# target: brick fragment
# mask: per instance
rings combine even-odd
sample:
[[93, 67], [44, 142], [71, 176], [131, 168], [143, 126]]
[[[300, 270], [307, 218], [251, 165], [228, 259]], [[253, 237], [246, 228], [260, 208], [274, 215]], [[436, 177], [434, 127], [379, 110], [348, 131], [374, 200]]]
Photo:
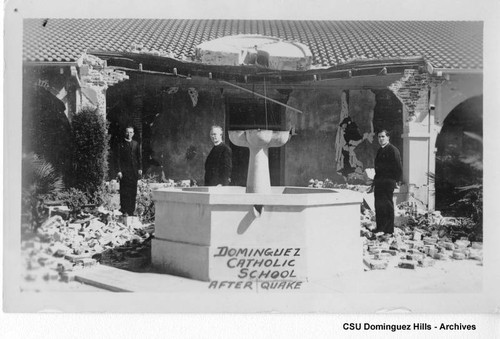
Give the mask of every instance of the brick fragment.
[[447, 260], [449, 259], [449, 255], [445, 254], [447, 253], [439, 252], [441, 253], [435, 253], [435, 255], [433, 257], [434, 259], [439, 260]]
[[433, 245], [424, 245], [423, 249], [423, 253], [428, 254], [430, 253], [428, 252], [432, 249], [435, 249], [435, 246]]
[[466, 258], [465, 254], [464, 254], [460, 252], [455, 252], [457, 251], [453, 252], [453, 259], [460, 260], [462, 260]]
[[384, 260], [379, 260], [365, 257], [363, 260], [363, 261], [367, 267], [368, 266], [371, 270], [382, 269], [386, 269], [388, 265], [388, 261]]
[[79, 260], [86, 259], [84, 258], [89, 258], [93, 255], [90, 253], [85, 253], [83, 254], [68, 254], [64, 256], [64, 258], [69, 260], [73, 262], [77, 262]]
[[455, 253], [461, 253], [465, 255], [467, 257], [469, 254], [470, 250], [467, 248], [460, 248], [460, 247], [456, 249], [452, 252]]
[[450, 250], [454, 250], [455, 248], [455, 244], [454, 244], [451, 242], [443, 242], [443, 247], [444, 245], [445, 249]]
[[81, 265], [86, 268], [86, 267], [90, 267], [95, 265], [98, 262], [94, 259], [90, 258], [85, 258], [77, 260], [76, 264], [79, 265]]
[[470, 241], [466, 240], [459, 240], [455, 241], [455, 244], [457, 248], [466, 248], [470, 245]]
[[418, 241], [422, 239], [422, 237], [423, 233], [417, 230], [416, 229], [413, 233], [412, 240], [414, 240]]
[[414, 253], [412, 254], [407, 254], [406, 257], [407, 260], [414, 261], [423, 260], [424, 256], [424, 254], [418, 253]]
[[428, 253], [427, 251], [427, 255], [429, 255], [432, 259], [438, 252], [439, 251], [435, 248], [429, 248]]
[[389, 249], [384, 249], [383, 248], [382, 253], [388, 253], [392, 256], [393, 256], [397, 255], [398, 251], [397, 250]]
[[472, 242], [471, 247], [474, 249], [482, 249], [483, 247], [483, 246], [482, 242]]
[[73, 269], [73, 264], [70, 262], [66, 261], [64, 262], [59, 262], [57, 265], [57, 266], [56, 270], [61, 273], [63, 272], [70, 271]]
[[391, 257], [393, 256], [389, 253], [383, 252], [380, 253], [374, 255], [375, 260], [376, 259], [382, 260], [386, 260]]
[[482, 252], [482, 250], [478, 250], [472, 249], [468, 257], [469, 259], [482, 261], [483, 257]]
[[423, 267], [428, 267], [433, 266], [435, 262], [432, 258], [426, 257], [421, 260], [418, 260], [418, 266]]
[[424, 242], [425, 243], [432, 244], [436, 244], [438, 240], [436, 237], [425, 237], [422, 239]]
[[407, 252], [405, 251], [409, 250], [409, 246], [407, 244], [400, 242], [395, 242], [397, 243], [393, 243], [390, 247], [390, 249], [398, 250], [403, 252]]
[[403, 260], [399, 262], [398, 265], [399, 268], [411, 269], [415, 269], [418, 263], [415, 261]]

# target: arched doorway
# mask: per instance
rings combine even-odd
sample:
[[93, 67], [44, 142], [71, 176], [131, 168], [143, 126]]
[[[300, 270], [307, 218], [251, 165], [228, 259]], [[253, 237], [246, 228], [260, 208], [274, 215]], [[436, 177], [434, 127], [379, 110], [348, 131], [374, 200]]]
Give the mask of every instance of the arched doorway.
[[27, 89], [24, 90], [23, 103], [22, 124], [23, 122], [22, 145], [23, 154], [33, 152], [42, 157], [52, 165], [59, 173], [63, 175], [66, 182], [71, 181], [71, 172], [72, 138], [71, 127], [68, 119], [65, 113], [65, 104], [47, 89], [42, 87], [27, 87], [30, 85], [25, 85]]
[[440, 210], [445, 213], [450, 212], [457, 216], [471, 216], [472, 211], [462, 208], [458, 208], [457, 202], [464, 197], [463, 191], [457, 188], [475, 185], [482, 185], [483, 153], [483, 96], [477, 96], [464, 101], [450, 112], [444, 121], [441, 131], [436, 140], [436, 171], [435, 175], [436, 197], [436, 210]]

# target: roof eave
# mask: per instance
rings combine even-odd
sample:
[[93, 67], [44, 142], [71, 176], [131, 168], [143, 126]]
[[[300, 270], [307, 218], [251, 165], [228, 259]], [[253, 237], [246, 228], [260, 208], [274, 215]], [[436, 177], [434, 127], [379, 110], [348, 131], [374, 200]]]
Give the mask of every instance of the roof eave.
[[66, 62], [58, 61], [54, 62], [50, 61], [23, 61], [23, 65], [28, 66], [47, 67], [47, 66], [64, 67], [77, 66], [77, 62], [75, 61]]
[[483, 74], [483, 69], [463, 69], [443, 68], [435, 68], [434, 67], [432, 75], [447, 74], [453, 75], [470, 74]]

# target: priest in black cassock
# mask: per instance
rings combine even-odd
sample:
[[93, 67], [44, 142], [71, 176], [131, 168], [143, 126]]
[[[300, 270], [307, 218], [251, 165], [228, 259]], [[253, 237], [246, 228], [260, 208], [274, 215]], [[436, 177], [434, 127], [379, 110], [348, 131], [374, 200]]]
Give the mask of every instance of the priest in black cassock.
[[132, 139], [134, 134], [134, 128], [130, 126], [125, 129], [125, 138], [117, 145], [117, 149], [115, 150], [116, 164], [118, 172], [118, 178], [120, 181], [120, 210], [124, 215], [133, 216], [135, 211], [137, 188], [137, 182], [142, 174], [142, 156], [140, 146], [138, 142]]
[[229, 186], [232, 167], [232, 152], [229, 146], [224, 143], [222, 139], [223, 129], [219, 126], [212, 126], [210, 133], [210, 137], [214, 145], [207, 158], [205, 164], [205, 171], [204, 186]]
[[378, 140], [381, 147], [376, 154], [375, 163], [375, 175], [372, 186], [374, 189], [376, 224], [377, 225], [376, 232], [383, 232], [391, 235], [394, 231], [394, 210], [393, 193], [398, 184], [402, 179], [402, 168], [400, 152], [395, 146], [390, 143], [390, 135], [387, 130], [383, 130], [378, 133]]

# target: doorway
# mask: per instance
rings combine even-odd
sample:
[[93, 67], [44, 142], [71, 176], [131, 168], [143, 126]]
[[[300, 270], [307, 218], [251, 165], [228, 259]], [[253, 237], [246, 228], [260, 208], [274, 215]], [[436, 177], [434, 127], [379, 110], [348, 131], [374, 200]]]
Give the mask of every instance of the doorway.
[[[226, 103], [226, 132], [225, 139], [229, 140], [227, 131], [234, 130], [259, 129], [280, 130], [284, 130], [285, 126], [284, 111], [283, 107], [277, 104], [251, 98], [246, 99], [242, 98], [229, 98]], [[240, 147], [228, 142], [232, 150], [232, 172], [231, 181], [233, 186], [246, 186], [247, 175], [249, 156], [249, 149], [245, 147]], [[284, 168], [281, 163], [284, 159], [284, 146], [277, 148], [269, 148], [270, 181], [272, 186], [279, 186], [283, 185], [284, 177]]]

